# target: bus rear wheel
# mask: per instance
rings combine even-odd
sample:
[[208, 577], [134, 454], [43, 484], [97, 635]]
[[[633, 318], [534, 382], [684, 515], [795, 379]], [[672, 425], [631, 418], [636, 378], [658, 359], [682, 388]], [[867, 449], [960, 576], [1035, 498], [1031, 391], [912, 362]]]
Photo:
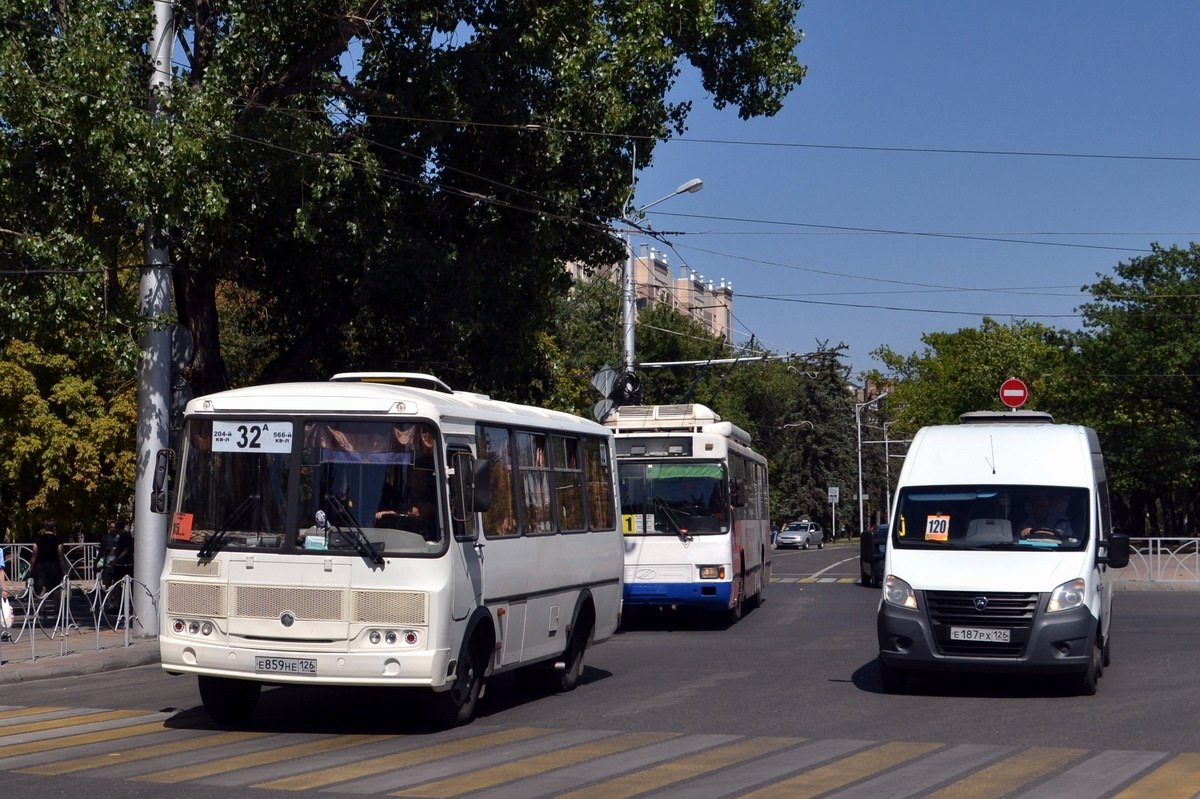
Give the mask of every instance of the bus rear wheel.
[[570, 692], [577, 687], [584, 669], [585, 652], [591, 641], [592, 635], [592, 623], [588, 620], [577, 624], [572, 631], [570, 641], [566, 650], [563, 655], [562, 670], [557, 670], [557, 663], [555, 673], [556, 677], [553, 687], [560, 692]]
[[217, 722], [223, 724], [240, 724], [249, 719], [256, 707], [260, 694], [261, 685], [257, 682], [204, 675], [198, 675], [199, 692], [206, 712]]

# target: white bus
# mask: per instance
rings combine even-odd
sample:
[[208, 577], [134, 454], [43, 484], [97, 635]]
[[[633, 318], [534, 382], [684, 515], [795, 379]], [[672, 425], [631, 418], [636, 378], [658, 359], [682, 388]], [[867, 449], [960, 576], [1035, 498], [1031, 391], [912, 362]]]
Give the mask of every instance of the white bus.
[[202, 702], [212, 718], [229, 724], [244, 721], [254, 710], [262, 684], [385, 686], [431, 688], [431, 709], [445, 725], [469, 722], [486, 676], [520, 667], [560, 691], [576, 687], [587, 647], [610, 637], [619, 625], [623, 565], [614, 476], [613, 437], [604, 427], [579, 417], [451, 390], [435, 377], [403, 373], [338, 374], [329, 382], [264, 385], [195, 398], [187, 405], [169, 540], [161, 583], [160, 651], [164, 671], [197, 675]]
[[771, 556], [767, 459], [752, 450], [750, 435], [702, 405], [621, 406], [606, 416], [603, 423], [616, 434], [622, 525], [625, 541], [624, 603], [627, 610], [640, 606], [687, 606], [727, 612], [733, 620], [740, 618], [744, 605], [757, 606], [770, 579]]

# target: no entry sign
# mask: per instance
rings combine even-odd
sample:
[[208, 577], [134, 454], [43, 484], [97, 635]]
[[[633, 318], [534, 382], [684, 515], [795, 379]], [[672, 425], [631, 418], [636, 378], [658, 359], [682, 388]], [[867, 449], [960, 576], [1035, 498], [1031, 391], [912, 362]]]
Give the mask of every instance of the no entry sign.
[[1001, 385], [999, 393], [1000, 398], [1005, 405], [1011, 408], [1017, 408], [1024, 404], [1028, 399], [1029, 393], [1028, 388], [1022, 380], [1014, 377], [1006, 379]]

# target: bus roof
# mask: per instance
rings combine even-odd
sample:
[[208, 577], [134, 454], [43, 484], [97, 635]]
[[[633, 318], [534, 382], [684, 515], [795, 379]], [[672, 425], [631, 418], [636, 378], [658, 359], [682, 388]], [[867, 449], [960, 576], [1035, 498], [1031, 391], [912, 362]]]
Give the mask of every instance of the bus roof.
[[[595, 422], [564, 412], [492, 399], [486, 395], [452, 390], [436, 377], [411, 373], [372, 373], [341, 373], [329, 382], [304, 382], [269, 384], [233, 389], [195, 398], [187, 404], [186, 415], [229, 414], [233, 413], [254, 415], [310, 413], [328, 415], [353, 415], [372, 414], [436, 418], [449, 417], [464, 417], [510, 425], [519, 424], [521, 418], [539, 426], [550, 426], [606, 435], [610, 432]], [[407, 379], [388, 380], [388, 375]], [[371, 379], [361, 379], [359, 375], [369, 375]]]
[[699, 432], [722, 436], [747, 446], [751, 445], [751, 436], [745, 431], [729, 422], [723, 421], [715, 411], [701, 404], [680, 404], [676, 405], [619, 406], [604, 417], [603, 424], [619, 435], [658, 432]]

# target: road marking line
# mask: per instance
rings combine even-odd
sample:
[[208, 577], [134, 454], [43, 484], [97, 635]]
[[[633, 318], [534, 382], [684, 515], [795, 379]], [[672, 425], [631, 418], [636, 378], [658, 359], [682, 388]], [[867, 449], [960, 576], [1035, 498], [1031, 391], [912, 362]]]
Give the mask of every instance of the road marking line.
[[893, 742], [861, 752], [744, 795], [740, 799], [808, 799], [860, 780], [868, 776], [889, 770], [901, 764], [944, 747], [939, 743], [911, 742]]
[[1008, 796], [1024, 785], [1038, 778], [1058, 771], [1061, 767], [1087, 753], [1086, 749], [1066, 748], [1031, 748], [988, 766], [930, 795], [926, 799], [997, 799]]
[[678, 737], [680, 733], [634, 733], [623, 735], [619, 734], [607, 739], [577, 745], [560, 750], [481, 770], [476, 773], [431, 782], [393, 793], [392, 796], [421, 797], [428, 799], [444, 799], [539, 775], [568, 766]]
[[[86, 733], [59, 737], [3, 746], [0, 750], [3, 758], [12, 757], [96, 743], [168, 730], [163, 721], [158, 721], [127, 727], [121, 727]], [[50, 773], [60, 773], [58, 770]]]
[[[71, 760], [67, 762], [53, 762], [17, 770], [17, 773], [44, 775], [54, 775], [70, 773], [122, 763], [126, 763], [193, 750], [200, 746], [207, 748], [264, 737], [268, 733], [236, 732], [224, 732], [136, 748], [126, 751], [105, 753]], [[140, 728], [127, 728], [124, 732], [134, 734], [167, 730], [164, 725], [144, 725], [145, 731], [133, 733]], [[79, 743], [93, 743], [99, 741], [82, 741]], [[114, 740], [110, 737], [100, 740]]]
[[368, 763], [356, 762], [261, 783], [251, 787], [283, 790], [309, 790], [406, 767], [467, 753], [495, 745], [532, 738], [556, 732], [547, 728], [519, 727], [452, 741], [424, 746], [375, 759]]
[[1197, 786], [1200, 786], [1200, 753], [1184, 753], [1176, 756], [1143, 778], [1116, 795], [1114, 799], [1191, 799], [1196, 795]]
[[686, 780], [802, 743], [807, 739], [797, 738], [758, 737], [725, 745], [655, 767], [625, 775], [600, 784], [558, 795], [557, 799], [624, 799]]
[[161, 783], [175, 783], [199, 779], [255, 766], [261, 766], [285, 760], [349, 748], [368, 742], [392, 739], [394, 735], [355, 734], [320, 739], [264, 751], [247, 753], [231, 757], [149, 773], [133, 778], [137, 781]]

